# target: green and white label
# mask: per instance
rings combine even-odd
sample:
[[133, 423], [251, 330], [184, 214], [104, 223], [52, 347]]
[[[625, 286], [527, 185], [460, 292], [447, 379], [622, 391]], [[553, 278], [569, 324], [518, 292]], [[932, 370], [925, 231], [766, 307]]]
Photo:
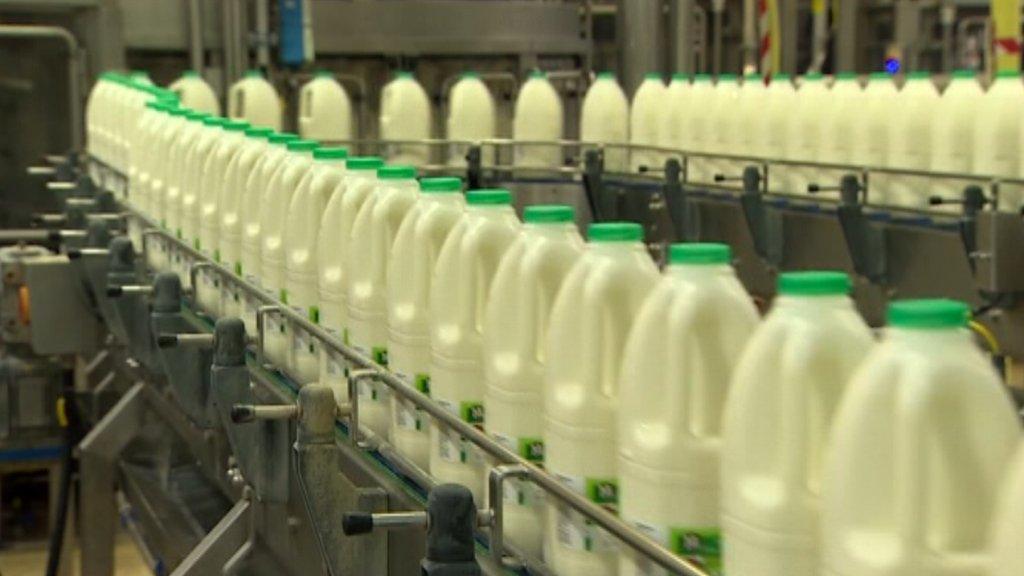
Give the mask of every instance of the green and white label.
[[[661, 544], [676, 554], [686, 559], [701, 568], [711, 576], [722, 576], [721, 540], [719, 528], [702, 528], [670, 527], [635, 519], [626, 519], [647, 536]], [[667, 572], [646, 558], [634, 556], [637, 573], [646, 576], [667, 576]]]
[[[559, 505], [557, 511], [557, 538], [560, 545], [570, 549], [603, 554], [614, 553], [617, 548], [614, 538], [598, 527], [579, 513], [564, 505]], [[617, 511], [618, 497], [618, 484], [615, 478], [584, 477], [555, 473], [556, 478], [565, 485], [574, 491], [585, 496], [593, 502], [604, 506], [614, 512]]]
[[[476, 464], [481, 463], [481, 457], [476, 449], [467, 441], [458, 434], [449, 430], [439, 429], [439, 455], [442, 460], [453, 463]], [[473, 413], [472, 406], [477, 405], [481, 406], [480, 416], [482, 424], [482, 402], [465, 402], [457, 403], [451, 400], [438, 398], [437, 402], [447, 411], [458, 416], [464, 420], [464, 414], [469, 413], [472, 417]]]

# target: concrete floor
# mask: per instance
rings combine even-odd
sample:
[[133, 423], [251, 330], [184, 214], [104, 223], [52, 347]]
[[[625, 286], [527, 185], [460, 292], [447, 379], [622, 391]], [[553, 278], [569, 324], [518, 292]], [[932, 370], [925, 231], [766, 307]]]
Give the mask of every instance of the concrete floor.
[[[0, 576], [41, 576], [45, 572], [47, 557], [46, 542], [29, 544], [20, 544], [9, 549], [0, 550]], [[115, 552], [115, 576], [151, 576], [152, 572], [145, 565], [133, 542], [124, 533], [118, 535]], [[72, 558], [71, 569], [62, 571], [67, 575], [79, 575], [77, 547]]]

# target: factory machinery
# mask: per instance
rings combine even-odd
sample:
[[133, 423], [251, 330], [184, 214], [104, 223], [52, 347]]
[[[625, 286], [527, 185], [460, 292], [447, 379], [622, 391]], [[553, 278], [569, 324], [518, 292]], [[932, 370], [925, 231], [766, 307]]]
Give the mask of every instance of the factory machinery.
[[[525, 479], [606, 529], [616, 540], [674, 574], [703, 575], [701, 571], [447, 411], [327, 331], [131, 209], [122, 174], [74, 152], [32, 170], [63, 200], [63, 211], [37, 215], [38, 228], [2, 231], [8, 246], [0, 254], [4, 282], [2, 318], [6, 343], [22, 343], [41, 355], [55, 355], [77, 376], [61, 390], [85, 434], [78, 446], [82, 498], [79, 503], [82, 574], [112, 574], [115, 527], [119, 521], [133, 537], [156, 574], [386, 574], [549, 574], [543, 563], [508, 546], [502, 535], [503, 480]], [[668, 241], [723, 241], [734, 247], [737, 271], [750, 293], [763, 302], [772, 297], [774, 277], [782, 269], [844, 269], [856, 277], [855, 298], [866, 319], [879, 326], [884, 303], [893, 298], [944, 296], [971, 302], [975, 310], [972, 326], [1011, 386], [1018, 381], [1024, 348], [1018, 293], [1024, 288], [1024, 224], [1017, 209], [998, 205], [998, 187], [1022, 184], [959, 174], [903, 173], [965, 183], [962, 197], [933, 199], [956, 210], [915, 212], [870, 204], [870, 175], [889, 171], [870, 167], [804, 164], [822, 176], [807, 195], [769, 192], [771, 168], [788, 162], [760, 158], [716, 157], [744, 169], [738, 174], [716, 174], [713, 183], [690, 182], [686, 167], [695, 154], [660, 148], [645, 150], [668, 155], [664, 168], [651, 166], [639, 174], [614, 174], [603, 170], [604, 147], [569, 141], [559, 143], [578, 167], [529, 168], [481, 162], [487, 148], [509, 149], [514, 143], [498, 140], [471, 144], [465, 177], [472, 187], [501, 186], [514, 190], [518, 203], [554, 199], [575, 203], [588, 220], [633, 220], [645, 223], [650, 247], [656, 258]], [[455, 485], [441, 485], [359, 424], [358, 383], [373, 379], [424, 410], [437, 424], [460, 433], [495, 463], [488, 482], [488, 504], [474, 502], [468, 490]], [[349, 364], [350, 403], [338, 409], [330, 388], [318, 385], [299, 386], [263, 358], [263, 333], [270, 320], [289, 322]], [[205, 317], [177, 275], [147, 271], [145, 253], [156, 238], [189, 263], [190, 275], [211, 275], [260, 301], [257, 334], [246, 334], [241, 319]], [[144, 227], [138, 250], [123, 231], [133, 218]], [[451, 167], [425, 166], [423, 172], [456, 174]], [[97, 183], [85, 175], [91, 165], [100, 176]], [[448, 146], [450, 141], [423, 141], [416, 144]]]
[[[543, 563], [518, 551], [503, 538], [503, 481], [525, 479], [606, 530], [616, 541], [676, 575], [703, 576], [703, 572], [450, 413], [316, 324], [133, 210], [126, 176], [84, 154], [81, 143], [83, 58], [75, 39], [56, 28], [17, 32], [0, 25], [0, 36], [37, 34], [67, 43], [67, 80], [39, 93], [40, 110], [18, 115], [31, 125], [15, 158], [42, 151], [39, 126], [56, 110], [68, 118], [44, 150], [60, 154], [30, 157], [36, 165], [12, 178], [11, 195], [53, 196], [50, 206], [31, 201], [33, 226], [0, 213], [0, 332], [6, 359], [0, 366], [0, 398], [16, 405], [0, 432], [5, 450], [13, 437], [29, 446], [64, 435], [63, 503], [69, 502], [74, 468], [80, 485], [77, 506], [61, 506], [57, 526], [77, 521], [82, 575], [112, 576], [117, 526], [131, 536], [155, 574], [409, 575], [551, 574]], [[603, 158], [613, 147], [568, 140], [556, 142], [569, 162], [558, 168], [515, 166], [512, 140], [474, 142], [435, 140], [388, 143], [426, 145], [437, 159], [453, 144], [469, 145], [466, 169], [436, 164], [419, 166], [420, 174], [461, 176], [471, 188], [504, 187], [513, 191], [517, 206], [554, 201], [576, 205], [579, 223], [626, 220], [644, 223], [649, 249], [660, 262], [669, 242], [723, 242], [732, 246], [737, 274], [762, 308], [771, 300], [779, 271], [834, 269], [851, 273], [857, 307], [872, 326], [881, 326], [888, 301], [916, 297], [951, 297], [973, 306], [972, 329], [1019, 400], [1024, 386], [1024, 229], [1020, 208], [1005, 201], [1024, 181], [707, 154], [661, 148], [624, 146], [666, 159], [632, 174], [606, 171]], [[686, 36], [705, 18], [702, 2], [668, 2], [675, 14], [694, 12], [694, 19], [672, 18], [671, 43], [648, 30], [661, 20], [660, 2], [628, 1], [612, 14], [613, 3], [587, 2], [582, 12], [569, 2], [489, 2], [487, 19], [473, 1], [432, 2], [448, 16], [433, 18], [409, 1], [410, 17], [378, 36], [362, 33], [359, 21], [380, 17], [383, 3], [316, 1], [311, 31], [281, 26], [279, 42], [301, 64], [307, 51], [297, 39], [315, 37], [318, 60], [349, 71], [363, 140], [340, 143], [361, 154], [377, 153], [373, 91], [392, 64], [413, 62], [433, 95], [442, 94], [452, 72], [486, 60], [480, 71], [515, 75], [538, 65], [565, 72], [560, 87], [569, 105], [582, 91], [586, 70], [615, 68], [600, 21], [620, 17], [615, 43], [627, 47], [616, 63], [632, 89], [647, 70], [738, 70], [742, 55], [739, 20], [722, 20], [727, 2], [711, 2], [712, 38]], [[194, 67], [228, 80], [240, 76], [252, 47], [256, 65], [271, 67], [269, 22], [257, 17], [251, 36], [239, 1], [177, 3], [169, 19], [189, 17], [181, 34], [155, 15], [160, 1], [122, 2], [123, 32], [107, 0], [47, 0], [48, 9], [80, 15], [84, 22], [71, 26], [89, 46], [92, 72], [134, 65], [167, 77], [181, 69], [180, 54], [190, 55]], [[358, 385], [373, 379], [467, 439], [496, 464], [489, 480], [487, 502], [474, 502], [466, 489], [437, 482], [359, 424]], [[836, 70], [866, 69], [886, 52], [872, 37], [877, 19], [893, 18], [909, 64], [950, 62], [956, 43], [987, 26], [963, 17], [955, 31], [939, 7], [975, 10], [972, 2], [904, 3], [842, 1], [837, 19], [854, 18], [859, 25], [836, 27]], [[300, 386], [263, 357], [264, 326], [284, 320], [348, 364], [351, 402], [339, 409], [330, 390], [318, 385]], [[201, 273], [260, 301], [257, 333], [247, 333], [241, 320], [205, 316], [180, 278], [147, 270], [146, 252], [157, 240], [186, 262], [193, 280]], [[918, 177], [922, 186], [963, 191], [956, 197], [934, 197], [931, 211], [883, 206], [872, 201], [872, 177], [895, 174]], [[782, 1], [781, 70], [792, 71], [817, 58], [796, 45], [797, 2]], [[817, 175], [809, 190], [781, 190], [772, 180], [779, 167], [797, 165]], [[694, 181], [689, 162], [703, 156], [731, 169], [707, 181]], [[11, 64], [38, 81], [53, 71], [35, 64], [51, 55], [40, 49]], [[944, 43], [917, 37], [926, 22], [942, 16]], [[303, 73], [287, 69], [283, 56], [276, 83], [294, 88]], [[141, 244], [133, 245], [125, 231], [130, 220], [144, 228]], [[210, 25], [220, 17], [223, 35]]]

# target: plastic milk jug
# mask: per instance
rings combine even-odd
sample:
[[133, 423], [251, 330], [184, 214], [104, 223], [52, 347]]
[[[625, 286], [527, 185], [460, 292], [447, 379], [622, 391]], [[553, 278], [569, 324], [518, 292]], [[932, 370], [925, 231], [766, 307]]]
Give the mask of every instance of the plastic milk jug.
[[1024, 548], [1020, 545], [1024, 535], [1024, 444], [1018, 450], [1013, 465], [1003, 481], [1001, 491], [995, 507], [995, 519], [992, 535], [993, 540], [992, 555], [992, 576], [1019, 576], [1024, 573]]
[[[381, 97], [380, 120], [380, 139], [384, 141], [414, 141], [425, 140], [431, 138], [432, 114], [429, 96], [410, 71], [397, 73], [394, 79], [384, 86]], [[421, 144], [404, 144], [396, 143], [387, 145], [385, 157], [389, 163], [419, 166], [427, 164], [429, 159], [429, 148]]]
[[167, 87], [176, 94], [182, 107], [208, 113], [212, 115], [220, 115], [221, 111], [219, 102], [216, 94], [212, 88], [202, 77], [197, 70], [188, 70], [178, 79]]
[[[957, 70], [952, 73], [951, 79], [936, 107], [932, 135], [932, 147], [931, 170], [938, 172], [949, 172], [970, 173], [974, 172], [975, 134], [976, 117], [983, 106], [985, 93], [972, 70]], [[944, 180], [934, 180], [929, 187], [929, 194], [947, 198], [959, 198], [966, 183]], [[954, 206], [950, 206], [949, 210], [960, 210]]]
[[[465, 72], [459, 81], [454, 84], [449, 95], [446, 133], [448, 140], [475, 142], [496, 137], [496, 107], [494, 99], [487, 86], [475, 72]], [[452, 143], [448, 155], [448, 165], [465, 168], [469, 145]], [[493, 164], [493, 148], [485, 147], [482, 151], [484, 155], [484, 164]]]
[[[661, 275], [643, 243], [643, 230], [639, 224], [622, 222], [591, 224], [588, 232], [589, 244], [564, 281], [552, 309], [547, 347], [548, 358], [544, 384], [544, 422], [545, 464], [548, 471], [570, 488], [598, 504], [615, 508], [618, 504], [617, 421], [619, 379], [626, 339], [644, 301]], [[618, 546], [611, 536], [588, 524], [581, 515], [553, 501], [549, 501], [546, 514], [545, 549], [547, 563], [557, 574], [599, 576], [618, 574]]]
[[[890, 158], [892, 167], [914, 170], [927, 170], [931, 168], [932, 129], [936, 121], [935, 112], [940, 102], [940, 96], [928, 72], [914, 72], [909, 75], [892, 111], [892, 120], [890, 126]], [[917, 208], [927, 208], [930, 182], [926, 177], [904, 175], [891, 175], [889, 193], [886, 199], [887, 204]]]
[[[662, 124], [666, 123], [667, 91], [660, 73], [648, 73], [635, 92], [630, 107], [630, 129], [629, 136], [631, 144], [641, 146], [657, 146], [659, 142], [659, 134]], [[658, 169], [663, 166], [662, 155], [653, 151], [633, 148], [630, 152], [630, 170], [637, 173], [641, 167]]]
[[229, 89], [228, 96], [228, 115], [233, 119], [245, 120], [256, 126], [264, 126], [272, 128], [276, 131], [281, 130], [282, 114], [280, 99], [273, 85], [265, 79], [259, 70], [249, 70], [242, 79], [233, 84]]
[[320, 71], [299, 90], [299, 133], [302, 138], [324, 141], [348, 141], [353, 139], [352, 105], [349, 97], [343, 86], [336, 80], [330, 72]]
[[531, 73], [529, 79], [521, 86], [515, 107], [513, 125], [513, 140], [527, 142], [515, 145], [514, 161], [517, 166], [536, 167], [560, 167], [563, 163], [563, 154], [561, 148], [553, 145], [532, 144], [528, 142], [544, 142], [561, 140], [563, 136], [564, 110], [561, 98], [544, 73], [538, 70]]
[[855, 370], [873, 345], [872, 334], [849, 298], [850, 280], [841, 272], [797, 272], [782, 274], [774, 306], [739, 357], [725, 411], [722, 463], [722, 518], [726, 573], [741, 576], [814, 576], [819, 574], [819, 527], [822, 459], [826, 454], [831, 420]]

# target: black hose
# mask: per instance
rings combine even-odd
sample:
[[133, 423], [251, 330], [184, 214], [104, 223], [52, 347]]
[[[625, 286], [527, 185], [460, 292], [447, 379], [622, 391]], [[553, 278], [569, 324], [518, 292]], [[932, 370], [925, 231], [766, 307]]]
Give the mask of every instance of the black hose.
[[47, 565], [46, 576], [57, 576], [60, 563], [73, 479], [75, 465], [74, 450], [79, 440], [81, 424], [74, 399], [74, 372], [70, 370], [65, 370], [62, 378], [61, 397], [64, 414], [64, 443], [61, 461], [61, 473], [55, 522], [50, 536]]

